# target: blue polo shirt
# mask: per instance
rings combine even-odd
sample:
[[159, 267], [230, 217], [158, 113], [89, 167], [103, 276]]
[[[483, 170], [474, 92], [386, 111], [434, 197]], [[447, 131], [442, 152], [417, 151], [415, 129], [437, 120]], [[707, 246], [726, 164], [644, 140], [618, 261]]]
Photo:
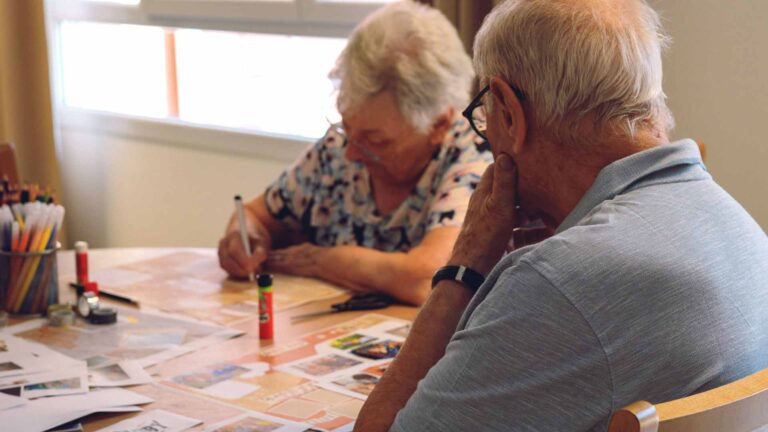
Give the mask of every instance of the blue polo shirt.
[[430, 370], [393, 424], [392, 431], [568, 431], [605, 430], [612, 412], [638, 399], [658, 403], [716, 387], [768, 367], [768, 240], [763, 230], [738, 203], [711, 179], [692, 140], [684, 140], [629, 156], [604, 168], [583, 198], [550, 239], [510, 254], [499, 262], [467, 308], [443, 358]]

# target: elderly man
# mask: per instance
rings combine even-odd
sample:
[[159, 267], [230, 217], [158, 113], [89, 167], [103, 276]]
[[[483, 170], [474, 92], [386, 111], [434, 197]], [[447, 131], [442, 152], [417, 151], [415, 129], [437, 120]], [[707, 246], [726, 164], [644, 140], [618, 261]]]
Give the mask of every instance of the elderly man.
[[[488, 136], [496, 161], [481, 179], [447, 268], [436, 273], [433, 293], [417, 318], [405, 347], [361, 410], [356, 431], [563, 431], [605, 430], [612, 411], [640, 398], [656, 403], [717, 387], [768, 366], [768, 238], [747, 212], [713, 181], [702, 163], [696, 144], [689, 140], [667, 142], [671, 121], [662, 89], [661, 53], [664, 42], [657, 14], [642, 0], [509, 0], [497, 7], [485, 22], [475, 42], [475, 64], [482, 83], [489, 85], [465, 113], [487, 109], [487, 127], [475, 121], [478, 131]], [[551, 238], [501, 257], [506, 243], [522, 214], [542, 219], [557, 232]]]

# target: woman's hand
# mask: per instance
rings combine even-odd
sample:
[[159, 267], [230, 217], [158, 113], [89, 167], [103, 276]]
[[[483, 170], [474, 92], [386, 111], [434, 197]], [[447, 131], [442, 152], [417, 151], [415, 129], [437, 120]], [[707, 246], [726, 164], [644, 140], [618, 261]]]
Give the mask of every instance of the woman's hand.
[[269, 255], [266, 261], [266, 266], [269, 270], [274, 272], [308, 277], [319, 277], [323, 271], [322, 259], [327, 249], [323, 247], [314, 245], [310, 243], [304, 243], [278, 250], [273, 250]]
[[245, 251], [239, 230], [231, 230], [219, 241], [218, 251], [219, 263], [222, 268], [233, 277], [238, 278], [246, 278], [251, 274], [258, 273], [261, 269], [263, 264], [267, 258], [269, 249], [268, 243], [261, 236], [253, 235], [249, 237], [252, 254], [249, 258]]

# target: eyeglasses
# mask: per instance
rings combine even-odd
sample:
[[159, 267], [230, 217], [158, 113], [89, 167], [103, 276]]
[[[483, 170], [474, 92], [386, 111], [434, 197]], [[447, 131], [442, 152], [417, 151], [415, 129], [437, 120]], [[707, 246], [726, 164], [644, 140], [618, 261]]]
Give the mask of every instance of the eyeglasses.
[[[461, 114], [469, 121], [470, 125], [477, 135], [478, 135], [487, 141], [487, 137], [485, 134], [487, 127], [487, 113], [482, 101], [485, 94], [489, 92], [490, 88], [490, 85], [486, 85], [475, 97]], [[520, 101], [525, 101], [525, 94], [515, 86], [511, 86], [513, 91]]]
[[333, 123], [329, 121], [330, 127], [341, 137], [349, 144], [354, 146], [358, 148], [365, 154], [366, 158], [375, 163], [380, 161], [381, 157], [374, 152], [366, 145], [358, 141], [350, 139], [342, 123]]

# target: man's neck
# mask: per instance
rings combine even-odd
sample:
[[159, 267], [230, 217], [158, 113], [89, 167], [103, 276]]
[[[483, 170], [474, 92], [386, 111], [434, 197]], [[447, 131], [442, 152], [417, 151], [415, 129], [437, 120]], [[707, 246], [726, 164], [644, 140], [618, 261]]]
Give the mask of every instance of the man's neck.
[[550, 174], [554, 186], [551, 190], [551, 196], [546, 200], [551, 204], [545, 211], [551, 221], [544, 220], [548, 225], [559, 226], [578, 204], [583, 197], [592, 186], [603, 168], [619, 160], [634, 154], [668, 143], [667, 134], [661, 134], [654, 131], [638, 130], [634, 137], [618, 136], [597, 137], [586, 149], [582, 146], [574, 146], [560, 145], [560, 157], [553, 161]]

